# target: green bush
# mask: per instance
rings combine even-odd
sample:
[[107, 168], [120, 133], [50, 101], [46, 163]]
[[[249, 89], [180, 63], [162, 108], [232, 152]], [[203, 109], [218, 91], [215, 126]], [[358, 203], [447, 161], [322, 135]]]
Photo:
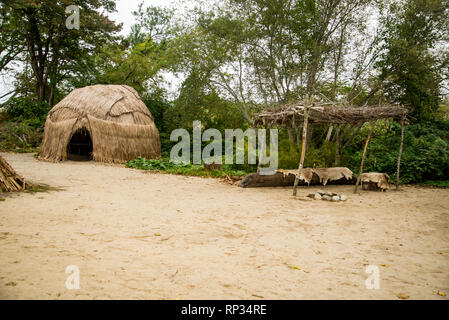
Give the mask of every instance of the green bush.
[[[315, 146], [312, 142], [307, 150], [304, 162], [304, 167], [333, 167], [335, 160], [335, 145], [329, 142], [326, 142], [319, 146]], [[279, 140], [279, 167], [283, 169], [294, 169], [298, 168], [302, 146], [298, 146], [297, 144], [286, 138]]]
[[279, 164], [279, 168], [286, 169], [293, 169], [298, 167], [298, 163], [300, 158], [301, 148], [295, 143], [291, 141], [287, 138], [280, 138], [279, 143], [279, 154], [278, 152], [279, 160], [278, 158]]
[[160, 171], [175, 174], [198, 176], [204, 176], [223, 177], [227, 175], [230, 176], [244, 176], [248, 174], [248, 173], [242, 170], [235, 170], [230, 167], [231, 166], [225, 165], [222, 166], [222, 170], [215, 170], [209, 171], [205, 170], [204, 165], [186, 164], [175, 164], [171, 162], [167, 159], [147, 159], [142, 157], [138, 157], [137, 159], [132, 160], [127, 163], [127, 167], [145, 170]]
[[43, 136], [43, 128], [36, 128], [31, 124], [27, 121], [20, 123], [12, 122], [8, 122], [0, 127], [0, 151], [28, 152], [36, 152], [42, 140]]
[[427, 180], [422, 183], [424, 185], [426, 185], [441, 188], [449, 188], [449, 180], [436, 181], [428, 180]]
[[38, 101], [32, 97], [19, 97], [11, 99], [5, 107], [6, 114], [5, 121], [0, 127], [0, 150], [3, 151], [26, 152], [36, 152], [43, 138], [44, 127], [47, 114], [51, 107], [47, 103]]
[[[410, 125], [405, 127], [403, 152], [401, 162], [401, 170], [400, 179], [402, 183], [419, 183], [429, 180], [447, 180], [449, 176], [449, 147], [448, 132], [449, 126], [447, 122], [435, 122], [431, 123]], [[365, 172], [372, 171], [388, 173], [394, 180], [396, 174], [397, 162], [400, 139], [400, 124], [393, 123], [390, 131], [382, 136], [374, 137], [370, 143], [367, 152], [364, 169]], [[350, 159], [350, 166], [354, 171], [359, 168], [363, 150], [359, 148]]]
[[5, 107], [6, 112], [7, 116], [7, 121], [12, 122], [27, 122], [27, 126], [28, 125], [34, 128], [40, 128], [44, 127], [47, 114], [51, 108], [46, 102], [42, 102], [37, 100], [32, 97], [19, 97], [17, 98], [13, 98]]

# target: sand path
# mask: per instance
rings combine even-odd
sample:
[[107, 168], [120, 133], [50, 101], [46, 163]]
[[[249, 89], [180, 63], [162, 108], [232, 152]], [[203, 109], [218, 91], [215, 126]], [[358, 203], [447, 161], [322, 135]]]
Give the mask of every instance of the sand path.
[[[304, 196], [317, 187], [299, 188], [299, 200], [292, 197], [290, 188], [241, 189], [213, 179], [157, 174], [91, 162], [46, 163], [35, 160], [31, 154], [2, 154], [14, 168], [28, 179], [65, 189], [46, 193], [20, 193], [10, 196], [0, 203], [0, 299], [299, 299], [396, 299], [399, 293], [414, 299], [448, 299], [449, 292], [449, 190], [408, 187], [399, 192], [365, 192], [354, 196], [350, 186], [328, 186], [327, 189], [345, 193], [350, 199], [344, 203], [331, 203], [323, 201], [306, 201]], [[68, 290], [65, 285], [68, 265], [77, 265], [80, 271], [80, 290]], [[378, 266], [380, 274], [380, 289], [368, 290], [364, 282], [369, 275], [364, 272], [369, 264]], [[437, 295], [438, 289], [448, 294], [445, 298]]]

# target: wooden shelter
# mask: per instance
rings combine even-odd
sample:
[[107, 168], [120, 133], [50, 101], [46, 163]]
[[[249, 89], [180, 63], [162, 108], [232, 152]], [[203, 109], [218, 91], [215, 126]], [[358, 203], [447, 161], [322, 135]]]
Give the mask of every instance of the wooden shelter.
[[62, 161], [67, 159], [70, 154], [86, 155], [96, 161], [122, 163], [140, 156], [150, 158], [158, 158], [161, 154], [161, 148], [158, 130], [153, 120], [153, 116], [135, 90], [131, 87], [124, 85], [95, 85], [74, 90], [66, 97], [51, 109], [46, 120], [44, 137], [40, 148], [39, 159], [51, 161]]
[[402, 128], [397, 167], [396, 188], [399, 187], [400, 162], [403, 146], [404, 126], [407, 109], [401, 106], [395, 105], [384, 105], [360, 107], [341, 107], [331, 103], [318, 103], [312, 102], [306, 101], [284, 106], [277, 110], [263, 112], [253, 116], [255, 126], [262, 125], [266, 127], [279, 126], [291, 127], [295, 128], [302, 124], [303, 125], [302, 144], [302, 149], [298, 171], [294, 182], [293, 195], [296, 195], [296, 190], [303, 167], [306, 150], [307, 130], [309, 123], [347, 124], [356, 126], [368, 122], [373, 122], [371, 130], [365, 143], [360, 169], [354, 192], [356, 192], [363, 172], [363, 167], [367, 149], [375, 124], [377, 120], [390, 118], [401, 121]]

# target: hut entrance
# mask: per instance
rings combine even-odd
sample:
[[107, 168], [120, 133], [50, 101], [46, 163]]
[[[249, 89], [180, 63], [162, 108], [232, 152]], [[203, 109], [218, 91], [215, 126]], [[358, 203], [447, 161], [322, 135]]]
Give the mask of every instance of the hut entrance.
[[68, 145], [68, 149], [67, 151], [69, 160], [78, 161], [88, 161], [92, 160], [92, 156], [93, 146], [91, 137], [89, 132], [86, 128], [81, 128], [74, 133]]

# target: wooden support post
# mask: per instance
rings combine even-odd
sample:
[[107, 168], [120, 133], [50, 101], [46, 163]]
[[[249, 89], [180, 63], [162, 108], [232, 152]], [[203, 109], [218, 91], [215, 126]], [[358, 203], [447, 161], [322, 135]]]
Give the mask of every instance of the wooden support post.
[[297, 192], [297, 186], [299, 182], [299, 180], [303, 167], [305, 155], [307, 142], [308, 121], [308, 115], [309, 111], [308, 108], [308, 104], [306, 101], [304, 108], [304, 121], [303, 130], [302, 143], [302, 147], [299, 165], [298, 172], [295, 178], [295, 180], [293, 190], [293, 196], [296, 196]]
[[[267, 126], [264, 120], [265, 136], [265, 141], [262, 143], [261, 150], [259, 150], [259, 155], [258, 164], [257, 173], [260, 174], [260, 171], [263, 160], [265, 156], [266, 150], [266, 143], [267, 133], [266, 135]], [[258, 147], [260, 145], [258, 140], [259, 140], [260, 136], [259, 138], [258, 130], [259, 129], [255, 128], [256, 132], [256, 143]]]
[[399, 151], [397, 164], [396, 183], [396, 190], [399, 190], [400, 174], [400, 167], [401, 159], [403, 148], [404, 134], [405, 116], [403, 116], [401, 123], [401, 137]]
[[337, 167], [339, 164], [340, 146], [340, 127], [339, 125], [336, 129], [336, 134], [335, 132], [336, 138], [336, 150], [334, 166]]
[[354, 193], [357, 193], [358, 187], [359, 184], [361, 180], [361, 176], [363, 173], [363, 168], [367, 150], [368, 145], [375, 127], [377, 121], [375, 121], [372, 125], [372, 127], [368, 135], [365, 145], [362, 157], [361, 164], [358, 177], [356, 183]]
[[328, 129], [328, 132], [325, 139], [326, 142], [329, 142], [332, 134], [333, 129], [333, 125], [331, 124]]

